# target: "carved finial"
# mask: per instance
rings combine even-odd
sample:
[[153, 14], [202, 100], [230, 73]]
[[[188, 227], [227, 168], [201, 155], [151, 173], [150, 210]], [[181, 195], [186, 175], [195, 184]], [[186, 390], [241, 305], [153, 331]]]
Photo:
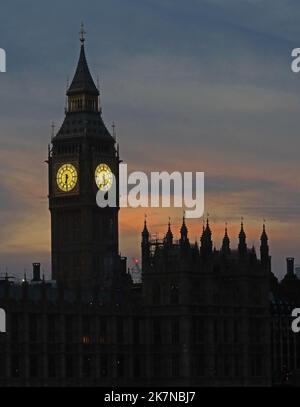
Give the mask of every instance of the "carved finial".
[[113, 137], [115, 141], [116, 139], [116, 126], [114, 121], [113, 121], [112, 125]]
[[51, 141], [52, 141], [55, 135], [55, 125], [53, 121], [51, 124]]
[[85, 41], [85, 35], [86, 33], [84, 29], [84, 25], [82, 21], [81, 23], [81, 28], [79, 33], [80, 35], [80, 42], [83, 44]]

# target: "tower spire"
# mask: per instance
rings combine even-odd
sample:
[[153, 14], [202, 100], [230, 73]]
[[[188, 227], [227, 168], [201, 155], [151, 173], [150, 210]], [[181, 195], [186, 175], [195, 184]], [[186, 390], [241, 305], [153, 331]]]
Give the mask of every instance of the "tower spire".
[[180, 245], [182, 249], [185, 249], [190, 246], [188, 236], [188, 230], [185, 221], [185, 211], [183, 214], [182, 225], [180, 231], [180, 236], [181, 234], [180, 241]]
[[205, 258], [209, 257], [212, 253], [213, 244], [211, 238], [212, 234], [209, 223], [209, 219], [207, 216], [206, 225], [205, 229], [203, 224], [203, 232], [201, 238], [201, 245], [200, 249], [201, 255]]
[[89, 70], [85, 54], [85, 49], [84, 45], [85, 41], [85, 33], [83, 24], [82, 22], [80, 33], [80, 40], [81, 46], [79, 59], [74, 77], [69, 88], [68, 87], [67, 96], [72, 97], [70, 96], [76, 95], [77, 99], [81, 96], [85, 96], [85, 99], [99, 96], [99, 92], [94, 82]]
[[247, 251], [246, 236], [244, 229], [243, 217], [242, 219], [241, 217], [241, 229], [239, 235], [239, 244], [238, 246], [239, 254], [242, 255], [246, 254]]
[[171, 246], [173, 242], [173, 234], [171, 230], [171, 220], [169, 216], [168, 229], [165, 237], [165, 241], [168, 246]]
[[225, 232], [222, 245], [222, 252], [226, 254], [228, 254], [230, 251], [230, 240], [228, 235], [227, 222], [225, 224]]
[[263, 225], [263, 229], [260, 240], [261, 240], [260, 252], [261, 258], [261, 263], [265, 266], [269, 266], [270, 262], [269, 249], [267, 232], [266, 234], [265, 220], [264, 219]]
[[143, 241], [148, 241], [149, 237], [149, 232], [147, 226], [147, 216], [145, 213], [144, 224], [144, 228], [142, 232], [142, 235]]

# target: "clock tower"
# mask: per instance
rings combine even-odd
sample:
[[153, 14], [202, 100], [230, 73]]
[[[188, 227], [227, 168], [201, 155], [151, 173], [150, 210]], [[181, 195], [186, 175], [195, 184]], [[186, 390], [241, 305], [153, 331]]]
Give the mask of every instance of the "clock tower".
[[118, 192], [119, 169], [119, 158], [114, 137], [110, 133], [103, 122], [99, 100], [99, 92], [91, 76], [86, 59], [84, 43], [84, 32], [82, 28], [80, 37], [81, 45], [79, 60], [74, 77], [67, 91], [67, 105], [63, 124], [53, 139], [48, 158], [49, 170], [49, 206], [51, 218], [52, 278], [65, 287], [75, 288], [79, 286], [93, 288], [100, 287], [103, 282], [112, 271], [120, 259], [118, 255], [118, 218], [119, 204], [115, 207], [101, 208], [97, 206], [96, 197], [98, 189], [107, 191], [115, 181]]

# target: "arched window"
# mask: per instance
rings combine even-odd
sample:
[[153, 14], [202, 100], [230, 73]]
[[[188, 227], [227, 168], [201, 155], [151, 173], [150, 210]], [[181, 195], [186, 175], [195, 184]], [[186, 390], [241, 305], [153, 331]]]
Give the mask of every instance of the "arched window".
[[153, 304], [158, 305], [161, 303], [161, 289], [159, 284], [158, 283], [154, 283], [152, 289], [152, 300]]
[[178, 285], [174, 283], [175, 284], [171, 284], [170, 289], [170, 303], [174, 305], [179, 303], [179, 294]]

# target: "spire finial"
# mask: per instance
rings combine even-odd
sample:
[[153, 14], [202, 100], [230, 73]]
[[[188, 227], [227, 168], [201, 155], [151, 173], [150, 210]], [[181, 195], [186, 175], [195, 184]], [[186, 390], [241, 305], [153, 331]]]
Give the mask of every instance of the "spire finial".
[[51, 127], [51, 141], [52, 141], [55, 135], [55, 125], [53, 121], [52, 120]]
[[84, 44], [85, 40], [85, 35], [86, 33], [84, 29], [84, 24], [85, 23], [81, 22], [81, 28], [79, 33], [80, 35], [80, 41], [82, 45]]
[[144, 217], [144, 228], [142, 232], [143, 239], [146, 240], [144, 239], [148, 240], [149, 236], [149, 234], [147, 226], [147, 214], [145, 214]]
[[116, 125], [114, 121], [113, 121], [112, 125], [113, 137], [115, 141], [116, 139]]
[[186, 215], [185, 209], [183, 212], [182, 224], [185, 225]]

